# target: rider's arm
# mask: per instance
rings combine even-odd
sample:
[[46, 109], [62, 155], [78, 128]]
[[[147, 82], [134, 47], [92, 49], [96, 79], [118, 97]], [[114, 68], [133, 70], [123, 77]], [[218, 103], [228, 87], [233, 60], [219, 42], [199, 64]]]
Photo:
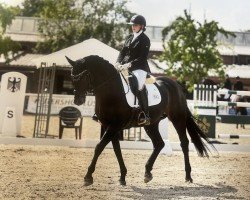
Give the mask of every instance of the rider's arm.
[[127, 53], [129, 46], [129, 40], [134, 36], [130, 34], [126, 39], [124, 44], [119, 54], [117, 59], [117, 63], [122, 63], [122, 62], [124, 58]]

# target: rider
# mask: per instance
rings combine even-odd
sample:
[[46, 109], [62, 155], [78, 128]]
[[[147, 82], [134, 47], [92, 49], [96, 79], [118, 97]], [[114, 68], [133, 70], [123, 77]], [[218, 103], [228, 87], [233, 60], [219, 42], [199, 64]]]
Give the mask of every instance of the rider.
[[138, 82], [138, 89], [137, 96], [139, 103], [140, 107], [143, 111], [139, 117], [139, 125], [149, 125], [150, 121], [148, 109], [148, 102], [147, 93], [145, 85], [146, 78], [148, 73], [150, 73], [150, 69], [147, 60], [148, 55], [150, 46], [150, 41], [148, 37], [144, 33], [146, 25], [146, 21], [144, 17], [140, 15], [136, 15], [131, 18], [129, 25], [131, 23], [133, 33], [129, 35], [126, 39], [122, 49], [121, 50], [118, 57], [117, 62], [114, 66], [120, 71], [126, 69], [135, 76]]

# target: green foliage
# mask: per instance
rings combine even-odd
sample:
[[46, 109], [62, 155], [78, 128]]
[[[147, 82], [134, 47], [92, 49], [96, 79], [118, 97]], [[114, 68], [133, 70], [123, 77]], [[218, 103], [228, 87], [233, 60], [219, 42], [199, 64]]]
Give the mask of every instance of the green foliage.
[[5, 58], [7, 63], [10, 61], [9, 56], [12, 55], [12, 57], [14, 53], [17, 53], [20, 48], [20, 44], [11, 40], [11, 38], [9, 37], [4, 36], [7, 26], [11, 24], [13, 17], [14, 19], [14, 14], [15, 14], [17, 10], [12, 7], [7, 7], [2, 4], [0, 4], [0, 55], [4, 55], [4, 59]]
[[96, 38], [111, 46], [116, 47], [123, 38], [126, 32], [127, 28], [125, 23], [127, 19], [131, 17], [133, 13], [130, 13], [126, 8], [127, 0], [62, 0], [58, 1], [52, 0], [38, 0], [34, 5], [32, 0], [25, 0], [23, 4], [24, 8], [22, 13], [31, 16], [41, 17], [39, 24], [39, 31], [44, 38], [43, 42], [38, 43], [37, 47], [37, 51], [43, 53], [50, 53], [83, 41], [90, 38]]
[[[212, 72], [211, 71], [220, 77], [224, 77], [223, 63], [220, 55], [216, 47], [217, 47], [216, 34], [221, 33], [227, 37], [230, 35], [234, 36], [235, 35], [219, 27], [217, 22], [213, 21], [209, 22], [205, 21], [204, 24], [199, 23], [192, 19], [185, 9], [184, 13], [186, 15], [183, 17], [179, 17], [168, 26], [163, 29], [162, 34], [163, 35], [164, 51], [160, 57], [160, 61], [166, 61], [169, 67], [166, 71], [166, 75], [175, 76], [181, 82], [185, 82], [189, 90], [192, 90], [194, 84], [200, 83], [202, 80], [208, 76], [208, 71]], [[168, 36], [169, 40], [166, 40]]]
[[22, 9], [20, 14], [21, 16], [32, 17], [39, 17], [40, 13], [41, 12], [43, 7], [45, 3], [44, 0], [26, 0], [22, 3], [23, 9]]
[[19, 43], [12, 41], [10, 37], [5, 37], [2, 35], [0, 35], [0, 55], [2, 55], [3, 54], [7, 64], [10, 60], [10, 56], [11, 54], [13, 58], [15, 56], [13, 55], [19, 51], [21, 47]]
[[5, 33], [7, 25], [10, 25], [14, 16], [11, 10], [3, 5], [4, 4], [0, 4], [0, 22], [1, 32], [0, 32], [1, 34]]

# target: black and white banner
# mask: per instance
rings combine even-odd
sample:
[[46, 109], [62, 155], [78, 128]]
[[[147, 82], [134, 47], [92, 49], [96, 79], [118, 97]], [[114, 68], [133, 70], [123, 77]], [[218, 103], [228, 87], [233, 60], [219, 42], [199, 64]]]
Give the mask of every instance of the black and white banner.
[[[84, 105], [78, 106], [74, 104], [74, 95], [61, 95], [53, 94], [52, 98], [51, 113], [52, 114], [58, 114], [60, 110], [64, 107], [69, 106], [73, 106], [78, 108], [81, 112], [83, 116], [91, 116], [94, 114], [95, 104], [95, 97], [93, 96], [86, 96], [86, 100]], [[36, 113], [37, 99], [37, 94], [28, 94], [25, 96], [28, 96], [28, 103], [27, 108], [25, 111], [29, 113]], [[48, 99], [49, 98], [45, 98], [43, 103], [47, 103]]]

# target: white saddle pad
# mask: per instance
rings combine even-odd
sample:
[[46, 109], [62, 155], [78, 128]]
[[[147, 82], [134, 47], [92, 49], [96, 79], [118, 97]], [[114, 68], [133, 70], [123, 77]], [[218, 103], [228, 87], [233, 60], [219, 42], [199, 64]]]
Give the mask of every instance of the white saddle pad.
[[[146, 84], [146, 86], [148, 93], [148, 102], [149, 106], [151, 106], [159, 104], [161, 101], [161, 96], [159, 91], [157, 87], [153, 84]], [[136, 104], [134, 104], [135, 95], [132, 92], [130, 88], [124, 79], [120, 73], [120, 75], [123, 85], [124, 91], [126, 95], [126, 99], [130, 107], [138, 107], [138, 100], [136, 97]]]

